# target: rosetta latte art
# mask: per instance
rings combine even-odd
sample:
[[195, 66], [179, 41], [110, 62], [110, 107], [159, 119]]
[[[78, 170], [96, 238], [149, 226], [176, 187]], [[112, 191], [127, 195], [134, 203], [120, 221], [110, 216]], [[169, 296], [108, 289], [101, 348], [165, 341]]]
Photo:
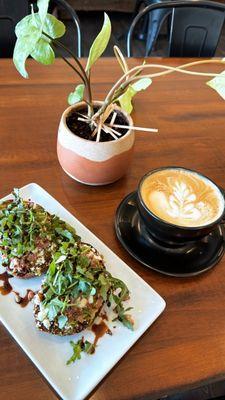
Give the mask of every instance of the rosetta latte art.
[[141, 189], [141, 194], [144, 201], [148, 208], [157, 216], [166, 221], [177, 225], [190, 227], [206, 225], [216, 220], [222, 214], [223, 208], [223, 198], [216, 186], [205, 178], [201, 178], [198, 174], [179, 169], [167, 169], [159, 171], [148, 176], [143, 183]]

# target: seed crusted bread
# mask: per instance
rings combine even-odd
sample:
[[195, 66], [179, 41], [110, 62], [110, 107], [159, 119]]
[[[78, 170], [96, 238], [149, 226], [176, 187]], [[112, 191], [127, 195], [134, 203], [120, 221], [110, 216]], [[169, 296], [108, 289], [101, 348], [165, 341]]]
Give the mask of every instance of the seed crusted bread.
[[24, 200], [20, 197], [18, 189], [13, 191], [14, 199], [2, 203], [0, 207], [0, 249], [2, 264], [10, 274], [19, 278], [30, 278], [35, 276], [39, 276], [46, 272], [54, 254], [63, 241], [74, 241], [79, 240], [74, 230], [56, 216], [49, 213], [41, 206], [31, 201]]

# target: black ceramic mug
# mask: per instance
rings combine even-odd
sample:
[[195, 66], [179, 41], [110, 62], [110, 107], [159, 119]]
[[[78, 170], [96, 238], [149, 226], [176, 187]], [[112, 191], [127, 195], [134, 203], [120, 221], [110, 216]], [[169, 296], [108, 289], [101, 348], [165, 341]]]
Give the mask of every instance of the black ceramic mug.
[[[167, 244], [174, 245], [182, 244], [188, 241], [194, 241], [207, 235], [215, 229], [224, 221], [225, 209], [225, 202], [223, 190], [207, 177], [193, 170], [173, 166], [171, 167], [165, 167], [153, 170], [144, 175], [139, 183], [137, 195], [137, 202], [139, 213], [144, 224], [149, 233], [157, 239]], [[150, 176], [154, 178], [153, 174], [164, 170], [163, 174], [166, 174], [167, 170], [178, 171], [182, 173], [190, 175], [193, 179], [198, 180], [200, 179], [200, 183], [203, 183], [214, 191], [216, 197], [220, 205], [219, 214], [215, 216], [215, 220], [210, 220], [208, 224], [207, 221], [203, 225], [191, 226], [183, 226], [167, 220], [161, 217], [152, 211], [143, 199], [142, 191], [143, 189], [143, 184]]]

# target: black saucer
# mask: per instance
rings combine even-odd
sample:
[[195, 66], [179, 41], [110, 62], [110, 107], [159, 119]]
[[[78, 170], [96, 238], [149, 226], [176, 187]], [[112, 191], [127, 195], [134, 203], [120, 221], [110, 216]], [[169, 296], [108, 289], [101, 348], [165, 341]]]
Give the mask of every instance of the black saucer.
[[120, 204], [116, 212], [115, 225], [117, 237], [125, 249], [137, 260], [146, 266], [154, 270], [164, 274], [179, 277], [185, 277], [197, 275], [206, 271], [216, 265], [220, 260], [224, 253], [224, 239], [225, 237], [223, 225], [218, 226], [218, 228], [208, 235], [194, 242], [190, 242], [186, 244], [175, 247], [166, 247], [164, 243], [158, 241], [151, 236], [147, 231], [138, 213], [136, 201], [136, 191], [128, 195]]

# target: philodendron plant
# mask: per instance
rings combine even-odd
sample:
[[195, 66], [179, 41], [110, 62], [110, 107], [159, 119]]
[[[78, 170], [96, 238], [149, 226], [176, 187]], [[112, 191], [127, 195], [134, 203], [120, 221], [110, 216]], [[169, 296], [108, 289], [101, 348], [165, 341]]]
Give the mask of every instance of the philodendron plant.
[[[198, 72], [189, 70], [190, 67], [206, 63], [225, 63], [224, 59], [207, 60], [203, 60], [182, 65], [178, 67], [173, 67], [157, 64], [149, 63], [144, 63], [131, 69], [130, 70], [122, 53], [118, 47], [114, 45], [114, 52], [123, 72], [122, 76], [117, 80], [106, 96], [102, 104], [97, 111], [95, 110], [92, 96], [91, 77], [91, 72], [95, 63], [104, 52], [108, 44], [111, 34], [111, 23], [108, 15], [104, 12], [104, 22], [101, 30], [95, 39], [90, 49], [88, 59], [85, 67], [72, 51], [62, 44], [59, 39], [65, 34], [66, 29], [64, 24], [55, 17], [47, 12], [48, 10], [49, 0], [37, 0], [38, 13], [34, 11], [31, 5], [31, 14], [22, 19], [17, 25], [15, 31], [17, 38], [13, 57], [14, 63], [17, 69], [24, 78], [28, 78], [28, 74], [26, 68], [26, 60], [30, 56], [39, 62], [45, 65], [53, 64], [55, 59], [55, 53], [60, 56], [71, 69], [79, 76], [81, 83], [75, 87], [75, 90], [68, 95], [68, 102], [71, 106], [83, 100], [87, 105], [87, 113], [82, 115], [79, 119], [89, 125], [92, 131], [92, 137], [96, 137], [96, 141], [100, 141], [101, 132], [104, 131], [112, 135], [112, 140], [118, 139], [120, 135], [115, 129], [119, 126], [113, 124], [114, 115], [109, 124], [106, 122], [115, 109], [115, 104], [119, 104], [122, 109], [128, 113], [133, 112], [132, 100], [137, 92], [144, 90], [150, 86], [153, 78], [165, 75], [174, 72], [178, 72], [187, 74], [214, 77], [208, 84], [225, 98], [225, 77], [224, 73], [220, 74]], [[163, 70], [149, 74], [144, 73], [151, 68]], [[132, 127], [135, 129], [141, 129], [151, 131], [157, 131], [156, 129]], [[63, 56], [61, 52], [66, 52], [70, 58], [68, 59]]]

